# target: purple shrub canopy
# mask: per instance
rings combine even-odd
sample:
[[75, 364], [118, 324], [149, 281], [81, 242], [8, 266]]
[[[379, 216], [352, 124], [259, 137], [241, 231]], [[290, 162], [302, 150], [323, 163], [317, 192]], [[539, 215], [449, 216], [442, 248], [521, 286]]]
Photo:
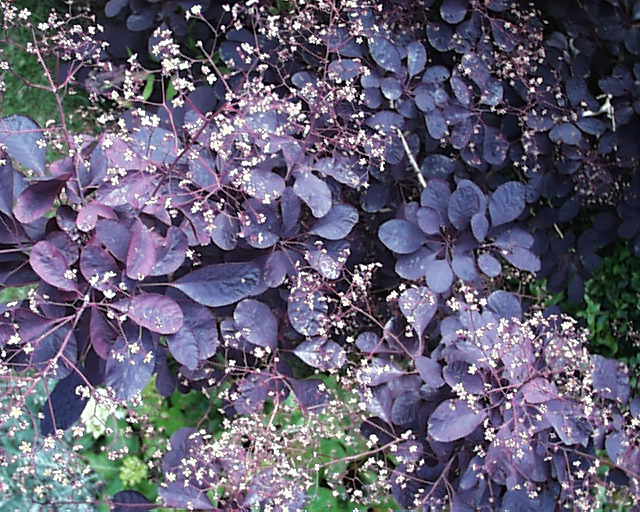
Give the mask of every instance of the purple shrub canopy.
[[[202, 31], [204, 19], [236, 16], [239, 25], [205, 41], [226, 67], [171, 75], [179, 85], [177, 97], [124, 112], [120, 124], [84, 140], [80, 156], [46, 164], [45, 138], [36, 122], [19, 114], [0, 120], [0, 140], [5, 158], [0, 169], [0, 287], [34, 285], [29, 299], [3, 306], [0, 327], [1, 362], [15, 372], [34, 371], [59, 379], [42, 414], [43, 434], [71, 427], [81, 415], [87, 397], [69, 391], [82, 385], [107, 386], [120, 402], [134, 398], [154, 379], [161, 394], [228, 384], [232, 390], [225, 410], [231, 418], [251, 415], [292, 396], [306, 414], [332, 410], [333, 399], [322, 377], [349, 376], [361, 402], [360, 430], [378, 456], [390, 452], [396, 459], [387, 462], [389, 491], [402, 507], [429, 510], [553, 510], [568, 503], [590, 511], [603, 450], [612, 464], [609, 481], [639, 495], [638, 400], [632, 396], [627, 370], [615, 361], [587, 354], [587, 338], [569, 318], [536, 313], [515, 293], [499, 289], [509, 276], [546, 278], [550, 289], [581, 301], [584, 280], [599, 266], [599, 251], [620, 237], [631, 240], [640, 255], [638, 145], [633, 143], [640, 121], [638, 27], [619, 3], [589, 0], [568, 21], [564, 7], [553, 4], [536, 13], [502, 1], [428, 0], [420, 11], [397, 2], [389, 9], [341, 8], [329, 17], [320, 6], [301, 8], [275, 19], [263, 6], [224, 13], [212, 1], [185, 17], [193, 2], [110, 2], [105, 7], [107, 41], [125, 31], [151, 58], [157, 45], [170, 53], [168, 29], [184, 44], [189, 30]], [[175, 477], [160, 492], [168, 506], [218, 510], [268, 506], [304, 510], [307, 488], [295, 485], [274, 499], [268, 488], [279, 489], [287, 475], [238, 469], [245, 449], [222, 456], [207, 454], [208, 476], [189, 480], [181, 461], [207, 444], [201, 434], [183, 428], [174, 434], [162, 468]], [[146, 509], [147, 499], [132, 490], [114, 496], [114, 510]], [[217, 488], [220, 477], [238, 486], [229, 500], [214, 504], [208, 490]], [[606, 27], [626, 27], [614, 36]], [[100, 75], [84, 80], [88, 88]]]

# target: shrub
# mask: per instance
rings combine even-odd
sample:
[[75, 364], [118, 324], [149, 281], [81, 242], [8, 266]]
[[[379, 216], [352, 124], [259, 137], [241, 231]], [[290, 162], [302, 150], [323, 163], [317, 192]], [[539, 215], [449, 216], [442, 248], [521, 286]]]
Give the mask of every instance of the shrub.
[[[637, 121], [633, 110], [621, 119], [614, 115], [635, 93], [627, 87], [631, 74], [619, 40], [617, 68], [595, 67], [589, 84], [581, 78], [586, 56], [597, 54], [585, 35], [552, 10], [548, 16], [530, 7], [501, 1], [345, 2], [291, 2], [284, 17], [269, 4], [235, 5], [218, 25], [194, 6], [183, 14], [210, 34], [189, 44], [184, 33], [160, 24], [143, 43], [159, 67], [148, 67], [144, 55], [131, 55], [115, 69], [99, 27], [76, 28], [76, 18], [60, 16], [34, 28], [34, 48], [59, 109], [60, 125], [42, 128], [26, 115], [0, 119], [1, 164], [0, 245], [2, 288], [31, 285], [27, 298], [6, 304], [0, 322], [1, 370], [14, 390], [32, 375], [57, 381], [39, 420], [42, 434], [59, 436], [79, 419], [91, 400], [110, 410], [140, 401], [140, 395], [153, 381], [160, 396], [193, 390], [221, 401], [222, 432], [213, 432], [200, 425], [176, 429], [161, 463], [163, 505], [212, 510], [304, 510], [312, 496], [328, 495], [363, 506], [392, 495], [401, 506], [429, 510], [594, 508], [600, 502], [594, 487], [638, 499], [637, 402], [630, 397], [626, 366], [585, 351], [586, 336], [568, 319], [529, 314], [517, 295], [499, 288], [510, 280], [547, 277], [552, 291], [567, 289], [570, 300], [581, 299], [583, 279], [600, 264], [597, 251], [616, 240], [615, 224], [623, 218], [622, 236], [634, 237], [637, 151], [625, 143]], [[63, 90], [77, 79], [117, 106], [97, 119], [105, 128], [92, 134], [72, 134], [64, 119]], [[152, 30], [156, 15], [182, 26], [172, 9], [183, 2], [108, 2], [105, 9], [126, 19], [130, 29]], [[115, 510], [153, 508], [149, 496], [132, 489], [119, 491], [112, 500]], [[589, 99], [595, 78], [611, 95], [603, 110]], [[6, 30], [30, 15], [3, 3]], [[110, 447], [107, 456], [119, 460], [129, 454], [126, 443]], [[64, 153], [60, 160], [47, 164], [48, 144]], [[132, 484], [141, 477], [126, 461], [124, 477]], [[62, 73], [51, 73], [47, 57], [64, 64]], [[26, 397], [22, 390], [10, 404], [19, 411]]]

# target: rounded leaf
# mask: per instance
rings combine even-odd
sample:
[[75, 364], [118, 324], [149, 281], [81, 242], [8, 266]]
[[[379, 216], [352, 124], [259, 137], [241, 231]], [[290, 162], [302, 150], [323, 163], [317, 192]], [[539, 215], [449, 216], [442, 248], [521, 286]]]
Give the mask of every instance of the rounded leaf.
[[163, 295], [151, 293], [146, 293], [135, 296], [131, 299], [127, 313], [130, 318], [139, 325], [159, 334], [172, 334], [178, 332], [183, 325], [183, 313], [179, 305], [172, 299]]
[[235, 309], [233, 317], [236, 325], [243, 337], [250, 342], [261, 346], [275, 348], [277, 344], [278, 328], [278, 323], [276, 317], [268, 306], [261, 302], [251, 299], [245, 299], [238, 303]]
[[40, 241], [32, 247], [29, 261], [32, 268], [41, 279], [52, 286], [65, 291], [77, 291], [77, 284], [69, 270], [67, 261], [61, 252], [51, 243], [47, 241]]
[[422, 246], [426, 238], [418, 226], [406, 220], [400, 219], [392, 219], [381, 225], [378, 231], [378, 236], [381, 242], [389, 249], [398, 254], [408, 254], [412, 253]]
[[435, 260], [431, 261], [426, 264], [426, 277], [428, 286], [436, 293], [447, 293], [453, 283], [454, 276], [449, 263], [445, 260], [441, 259], [442, 260]]
[[333, 206], [329, 212], [323, 217], [317, 220], [310, 231], [311, 234], [314, 234], [330, 240], [339, 240], [346, 237], [357, 223], [359, 219], [358, 211], [352, 206], [344, 204], [339, 204]]
[[470, 407], [466, 401], [459, 399], [450, 399], [441, 403], [431, 415], [428, 422], [428, 433], [435, 440], [441, 442], [452, 442], [465, 437], [469, 435], [482, 423], [486, 416], [486, 412], [482, 410], [475, 410]]
[[500, 185], [491, 196], [489, 203], [489, 211], [493, 226], [504, 224], [514, 220], [520, 216], [525, 209], [526, 193], [526, 189], [524, 185], [518, 182], [512, 181]]

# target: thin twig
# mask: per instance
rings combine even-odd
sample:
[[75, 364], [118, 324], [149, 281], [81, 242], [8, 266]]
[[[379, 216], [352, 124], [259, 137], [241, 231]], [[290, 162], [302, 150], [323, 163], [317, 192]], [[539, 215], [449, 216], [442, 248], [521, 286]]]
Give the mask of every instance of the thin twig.
[[396, 127], [396, 130], [401, 140], [403, 147], [411, 165], [415, 171], [419, 182], [422, 187], [425, 188], [427, 187], [427, 183], [414, 157], [411, 152], [410, 148], [400, 128]]

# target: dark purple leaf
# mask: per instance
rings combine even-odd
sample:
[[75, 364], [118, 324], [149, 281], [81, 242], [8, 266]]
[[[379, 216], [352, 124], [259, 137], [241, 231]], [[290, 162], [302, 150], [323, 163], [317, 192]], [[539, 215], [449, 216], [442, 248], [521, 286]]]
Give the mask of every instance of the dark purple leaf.
[[425, 329], [437, 311], [438, 303], [437, 296], [426, 287], [408, 288], [402, 293], [398, 301], [400, 309], [405, 316], [407, 320], [415, 329], [419, 337], [422, 337]]
[[441, 403], [431, 415], [428, 422], [428, 431], [430, 436], [437, 441], [442, 442], [451, 442], [460, 439], [469, 435], [482, 423], [486, 416], [486, 412], [482, 410], [475, 410], [470, 407], [466, 401], [459, 399], [450, 399]]
[[128, 228], [124, 223], [113, 220], [103, 219], [99, 219], [96, 225], [96, 237], [109, 251], [116, 258], [122, 262], [126, 262], [131, 237], [131, 233]]
[[215, 318], [208, 308], [186, 301], [179, 301], [179, 305], [184, 316], [184, 322], [182, 328], [175, 333], [167, 337], [169, 351], [177, 361], [191, 370], [197, 369], [200, 363], [208, 359], [214, 355], [219, 344], [217, 324]]
[[220, 248], [227, 251], [233, 250], [237, 245], [237, 241], [240, 228], [238, 220], [225, 212], [221, 212], [216, 215], [213, 224], [213, 228], [211, 232], [211, 239]]
[[310, 208], [313, 215], [317, 218], [324, 217], [330, 210], [332, 206], [332, 198], [330, 189], [325, 182], [309, 172], [304, 172], [297, 177], [293, 187], [294, 193]]
[[399, 51], [393, 43], [384, 37], [376, 35], [368, 39], [371, 56], [378, 65], [387, 71], [398, 73], [402, 70], [401, 55]]
[[418, 417], [419, 407], [421, 401], [419, 392], [411, 390], [410, 391], [406, 391], [399, 395], [394, 401], [391, 409], [390, 418], [395, 425], [406, 425], [415, 421]]
[[77, 282], [71, 278], [69, 266], [64, 256], [52, 243], [45, 241], [40, 241], [33, 246], [31, 252], [29, 261], [32, 268], [45, 282], [55, 287], [65, 291], [78, 291]]
[[426, 266], [426, 277], [428, 286], [436, 293], [447, 293], [453, 283], [454, 276], [450, 266], [446, 260], [441, 259], [430, 261]]
[[438, 178], [445, 179], [456, 170], [458, 166], [455, 160], [444, 155], [438, 154], [433, 154], [426, 157], [421, 166], [421, 171], [424, 176], [428, 178]]
[[331, 61], [328, 67], [329, 73], [334, 74], [342, 80], [346, 81], [356, 78], [361, 72], [362, 67], [359, 61], [350, 59], [345, 59], [343, 60], [335, 60]]
[[302, 290], [297, 290], [289, 295], [287, 312], [289, 320], [293, 328], [298, 332], [306, 336], [316, 336], [322, 334], [327, 328], [328, 316], [327, 318], [328, 305], [325, 297], [318, 291], [312, 291], [306, 292]]
[[504, 224], [516, 219], [521, 215], [525, 208], [526, 192], [525, 186], [518, 182], [512, 181], [503, 184], [498, 187], [492, 195], [489, 202], [489, 210], [493, 226]]
[[367, 119], [366, 123], [369, 127], [388, 133], [394, 132], [395, 128], [401, 129], [403, 127], [405, 120], [401, 115], [395, 112], [382, 110]]
[[130, 302], [127, 312], [129, 317], [140, 326], [145, 327], [150, 330], [162, 334], [172, 334], [181, 329], [184, 320], [182, 311], [179, 305], [171, 298], [163, 295], [151, 293], [144, 293], [133, 297]]
[[[121, 491], [114, 495], [111, 501], [113, 507], [110, 512], [138, 512], [150, 510], [157, 508], [157, 505], [150, 501], [143, 495], [140, 492], [131, 490], [124, 490], [126, 491]], [[113, 0], [108, 3], [112, 3], [115, 1]]]
[[54, 433], [58, 429], [65, 430], [72, 426], [80, 417], [89, 399], [76, 394], [76, 387], [88, 385], [76, 370], [58, 382], [46, 401], [43, 406], [42, 412], [43, 416], [40, 425], [41, 432], [44, 437]]
[[226, 263], [209, 265], [187, 274], [171, 284], [193, 300], [203, 305], [217, 307], [228, 305], [254, 294], [258, 289], [261, 279], [261, 270], [253, 261], [244, 263]]
[[36, 221], [52, 210], [55, 201], [65, 183], [64, 180], [53, 179], [55, 180], [39, 181], [29, 186], [17, 197], [13, 212], [16, 219], [20, 222], [26, 224]]
[[278, 323], [276, 317], [267, 305], [254, 299], [245, 299], [238, 303], [233, 314], [234, 322], [244, 338], [250, 342], [261, 346], [275, 348], [277, 344], [278, 332]]
[[378, 231], [378, 236], [381, 242], [388, 248], [398, 254], [407, 254], [412, 253], [422, 246], [426, 238], [419, 227], [408, 221], [401, 219], [392, 219], [381, 225]]
[[417, 41], [413, 41], [407, 45], [407, 64], [409, 75], [411, 77], [418, 74], [423, 70], [426, 63], [427, 57], [426, 51], [423, 44]]
[[402, 84], [397, 78], [393, 77], [386, 77], [381, 80], [381, 89], [383, 96], [389, 100], [394, 101], [398, 99], [402, 96], [403, 90]]
[[346, 363], [346, 354], [343, 348], [333, 341], [318, 337], [314, 337], [303, 342], [296, 347], [294, 354], [304, 361], [306, 364], [324, 371], [341, 368]]
[[426, 32], [429, 42], [434, 48], [440, 52], [446, 52], [450, 50], [453, 36], [453, 29], [448, 25], [443, 23], [431, 22], [426, 25]]
[[483, 157], [488, 164], [493, 165], [502, 165], [506, 158], [509, 147], [509, 144], [504, 135], [495, 129], [487, 126], [484, 130], [483, 147]]
[[440, 13], [443, 20], [450, 24], [456, 24], [462, 21], [466, 17], [468, 5], [468, 0], [444, 0], [440, 8]]
[[627, 403], [630, 394], [629, 379], [628, 373], [623, 363], [614, 359], [608, 359], [594, 353], [592, 357], [594, 368], [592, 379], [594, 391], [599, 395], [610, 400], [615, 400], [623, 404]]
[[108, 252], [98, 245], [88, 245], [83, 248], [80, 258], [80, 270], [83, 276], [91, 286], [101, 291], [116, 288], [117, 286], [116, 278], [120, 275], [120, 271], [115, 260]]
[[462, 180], [458, 183], [458, 187], [451, 195], [448, 206], [448, 216], [450, 221], [457, 229], [461, 230], [467, 227], [473, 216], [477, 213], [482, 213], [486, 206], [486, 198], [480, 189], [472, 182], [468, 180]]
[[416, 105], [422, 112], [429, 113], [433, 111], [436, 107], [434, 95], [434, 91], [430, 88], [423, 85], [421, 86], [419, 85], [415, 90], [415, 94], [414, 98]]
[[44, 176], [46, 172], [46, 142], [41, 129], [35, 121], [28, 117], [20, 115], [13, 115], [0, 120], [0, 144], [6, 146], [8, 155], [17, 161], [27, 169], [32, 171], [39, 176]]
[[325, 387], [323, 381], [319, 379], [289, 379], [289, 382], [293, 390], [297, 400], [303, 409], [312, 409], [318, 412], [322, 410], [326, 404], [330, 401], [331, 397], [325, 390], [324, 392]]
[[155, 348], [148, 330], [140, 330], [140, 336], [130, 336], [126, 339], [121, 337], [117, 339], [107, 360], [105, 370], [105, 384], [113, 389], [118, 400], [129, 400], [142, 391], [152, 379], [155, 366]]
[[439, 140], [443, 138], [448, 134], [448, 130], [447, 123], [441, 111], [437, 109], [435, 109], [425, 115], [425, 120], [426, 126], [430, 136], [434, 139]]
[[108, 359], [112, 346], [117, 336], [116, 332], [109, 325], [103, 313], [96, 307], [91, 307], [90, 324], [90, 332], [91, 344], [98, 356], [105, 360]]
[[161, 276], [175, 272], [183, 263], [185, 259], [188, 246], [187, 237], [182, 230], [172, 225], [168, 230], [166, 236], [156, 249], [156, 262], [149, 275], [154, 276]]
[[345, 204], [338, 204], [333, 206], [329, 212], [324, 216], [317, 220], [309, 232], [330, 240], [339, 240], [345, 238], [351, 231], [358, 221], [359, 217], [357, 210], [352, 206]]
[[156, 263], [156, 246], [154, 238], [150, 230], [137, 218], [131, 229], [131, 237], [128, 250], [126, 264], [126, 273], [129, 278], [140, 281], [143, 280], [150, 274]]
[[555, 126], [549, 133], [549, 138], [556, 143], [564, 143], [570, 145], [579, 145], [581, 138], [581, 134], [579, 129], [574, 125], [570, 123], [562, 123]]

